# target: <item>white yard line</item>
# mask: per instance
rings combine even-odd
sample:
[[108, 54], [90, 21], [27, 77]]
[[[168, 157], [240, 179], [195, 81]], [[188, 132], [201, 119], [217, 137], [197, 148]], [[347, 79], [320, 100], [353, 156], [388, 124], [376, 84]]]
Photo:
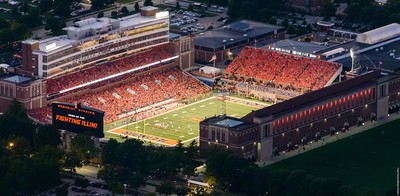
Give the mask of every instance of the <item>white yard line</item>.
[[191, 141], [199, 138], [199, 136], [193, 138], [180, 142], [182, 143], [191, 142]]
[[[145, 119], [145, 120], [149, 120], [157, 117], [161, 115], [167, 114], [171, 112], [173, 112], [180, 109], [191, 106], [195, 104], [201, 103], [202, 102], [207, 101], [216, 97], [213, 96], [208, 98], [207, 98], [200, 101], [196, 102], [180, 107], [173, 109], [164, 113], [161, 113], [147, 119]], [[141, 121], [138, 121], [117, 127], [112, 129], [108, 131], [106, 131], [112, 133], [112, 131], [126, 127], [131, 125], [137, 123], [144, 121], [144, 120], [139, 120]]]

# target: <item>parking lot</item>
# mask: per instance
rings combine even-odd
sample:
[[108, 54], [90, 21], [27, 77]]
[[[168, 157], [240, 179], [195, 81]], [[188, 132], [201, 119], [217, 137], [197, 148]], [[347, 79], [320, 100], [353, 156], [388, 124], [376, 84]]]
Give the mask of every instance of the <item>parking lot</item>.
[[226, 12], [227, 8], [214, 6], [208, 8], [206, 12], [211, 12], [216, 16], [208, 17], [204, 15], [206, 14], [201, 14], [196, 12], [180, 10], [174, 10], [176, 11], [169, 10], [171, 19], [170, 20], [170, 25], [171, 27], [186, 33], [199, 33], [206, 30], [211, 27], [215, 28], [223, 25], [227, 17]]

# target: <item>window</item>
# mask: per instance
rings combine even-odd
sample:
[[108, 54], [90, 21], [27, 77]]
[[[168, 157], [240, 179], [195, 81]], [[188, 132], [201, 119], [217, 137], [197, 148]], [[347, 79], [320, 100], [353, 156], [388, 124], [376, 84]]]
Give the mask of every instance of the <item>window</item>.
[[222, 142], [225, 142], [225, 132], [222, 132], [222, 140], [221, 138]]
[[214, 127], [212, 131], [212, 135], [211, 139], [214, 140], [215, 140], [215, 132]]
[[270, 135], [270, 126], [267, 124], [265, 127], [265, 137], [269, 137]]
[[387, 86], [383, 85], [381, 87], [381, 97], [387, 96], [386, 95], [386, 88], [385, 87]]

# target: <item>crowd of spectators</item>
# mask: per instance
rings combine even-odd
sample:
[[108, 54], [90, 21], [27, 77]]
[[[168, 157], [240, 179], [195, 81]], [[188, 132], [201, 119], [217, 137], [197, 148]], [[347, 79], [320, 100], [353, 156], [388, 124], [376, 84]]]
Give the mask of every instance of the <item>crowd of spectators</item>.
[[245, 88], [251, 90], [263, 92], [270, 93], [281, 96], [290, 98], [295, 97], [301, 95], [301, 92], [291, 89], [286, 89], [274, 87], [264, 84], [257, 84], [241, 82], [238, 82], [236, 85], [237, 88]]
[[[169, 69], [139, 75], [127, 81], [98, 92], [92, 92], [68, 98], [66, 101], [71, 103], [76, 101], [82, 103], [82, 105], [95, 108], [106, 112], [105, 113], [104, 122], [108, 123], [119, 119], [120, 114], [126, 114], [132, 111], [170, 99], [178, 100], [185, 99], [192, 99], [201, 95], [209, 90], [208, 87], [193, 77], [183, 72], [176, 68], [167, 68]], [[32, 110], [28, 113], [36, 119], [45, 119], [47, 115], [51, 114], [50, 110], [46, 108]], [[140, 112], [140, 118], [147, 117], [150, 115], [159, 113], [150, 109], [148, 112]]]
[[39, 108], [31, 109], [27, 111], [29, 116], [36, 120], [37, 121], [43, 124], [51, 124], [51, 116], [52, 112], [51, 107], [46, 107], [42, 108]]
[[251, 78], [258, 80], [264, 81], [264, 83], [271, 83], [285, 87], [291, 87], [305, 90], [315, 90], [324, 87], [337, 71], [340, 67], [340, 65], [336, 63], [328, 62], [316, 59], [312, 59], [304, 57], [290, 55], [269, 50], [246, 47], [242, 51], [227, 68], [225, 71], [226, 74]]
[[147, 50], [131, 56], [113, 61], [97, 65], [75, 72], [64, 75], [60, 77], [48, 79], [47, 82], [47, 93], [50, 94], [82, 84], [99, 79], [115, 74], [125, 71], [151, 63], [165, 59], [172, 56], [172, 54], [164, 44], [160, 46], [154, 47]]

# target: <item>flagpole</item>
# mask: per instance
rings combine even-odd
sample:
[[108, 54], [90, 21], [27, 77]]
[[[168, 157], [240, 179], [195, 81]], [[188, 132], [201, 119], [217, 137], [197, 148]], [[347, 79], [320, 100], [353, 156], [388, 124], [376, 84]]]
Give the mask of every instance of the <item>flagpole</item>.
[[216, 65], [215, 61], [216, 62], [215, 58], [213, 61], [213, 65], [215, 69], [215, 63]]

